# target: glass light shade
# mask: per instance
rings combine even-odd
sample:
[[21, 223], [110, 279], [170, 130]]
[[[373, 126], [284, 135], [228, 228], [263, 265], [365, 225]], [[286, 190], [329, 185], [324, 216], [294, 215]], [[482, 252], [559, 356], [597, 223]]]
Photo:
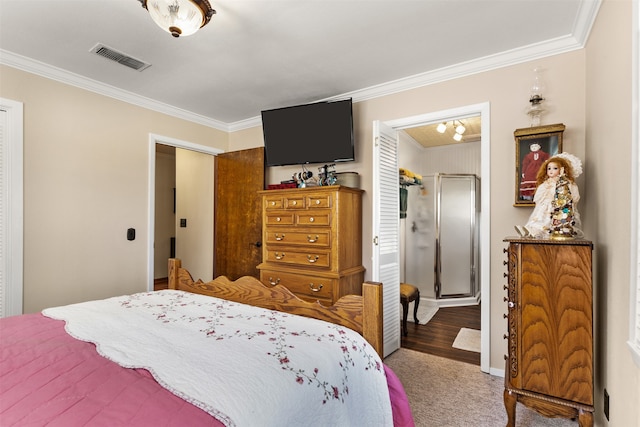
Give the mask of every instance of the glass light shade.
[[453, 139], [459, 142], [462, 140], [462, 135], [460, 133], [456, 133], [453, 135]]
[[466, 128], [460, 123], [456, 128], [456, 133], [462, 135], [466, 130]]
[[440, 123], [436, 128], [439, 133], [444, 133], [446, 130], [446, 123]]
[[535, 103], [540, 103], [543, 99], [543, 92], [546, 92], [546, 88], [543, 81], [541, 77], [541, 69], [542, 68], [538, 67], [533, 70], [534, 72], [534, 76], [532, 84], [530, 88], [530, 102]]
[[215, 11], [211, 7], [207, 0], [140, 0], [148, 11], [151, 17], [157, 25], [175, 37], [192, 35], [200, 28], [208, 23]]

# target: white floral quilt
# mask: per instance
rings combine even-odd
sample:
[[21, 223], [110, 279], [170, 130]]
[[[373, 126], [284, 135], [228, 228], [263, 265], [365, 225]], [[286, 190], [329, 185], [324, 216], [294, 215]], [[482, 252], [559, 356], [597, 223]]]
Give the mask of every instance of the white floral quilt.
[[100, 354], [126, 368], [144, 368], [150, 371], [158, 382], [177, 395], [206, 411], [228, 426], [392, 426], [393, 422], [389, 393], [382, 362], [371, 346], [357, 332], [330, 323], [180, 291], [167, 290], [137, 294], [46, 309], [43, 315], [65, 321], [67, 332], [78, 339], [95, 343]]

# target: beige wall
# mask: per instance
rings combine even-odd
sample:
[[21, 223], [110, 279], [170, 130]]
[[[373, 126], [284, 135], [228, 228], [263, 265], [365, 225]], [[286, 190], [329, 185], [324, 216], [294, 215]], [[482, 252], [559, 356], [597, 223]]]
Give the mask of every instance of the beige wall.
[[[176, 148], [176, 257], [182, 259], [182, 266], [190, 271], [193, 277], [208, 281], [213, 280], [214, 228], [213, 218], [214, 208], [214, 163], [212, 155], [185, 149]], [[180, 223], [182, 219], [186, 220], [186, 227], [182, 227]]]
[[[586, 188], [588, 197], [585, 230], [594, 241], [594, 264], [596, 356], [596, 394], [599, 425], [624, 426], [640, 426], [640, 369], [633, 361], [626, 343], [629, 337], [630, 261], [630, 218], [631, 126], [632, 120], [631, 97], [631, 1], [606, 0], [602, 6], [586, 48], [586, 91], [587, 95], [586, 124]], [[602, 413], [604, 387], [610, 395], [610, 421], [607, 425]]]
[[[147, 276], [149, 132], [193, 143], [227, 150], [228, 133], [165, 115], [7, 67], [1, 66], [0, 71], [0, 96], [24, 103], [24, 309], [26, 313], [38, 311], [46, 307], [146, 290]], [[136, 240], [127, 242], [126, 230], [131, 227], [136, 229]]]

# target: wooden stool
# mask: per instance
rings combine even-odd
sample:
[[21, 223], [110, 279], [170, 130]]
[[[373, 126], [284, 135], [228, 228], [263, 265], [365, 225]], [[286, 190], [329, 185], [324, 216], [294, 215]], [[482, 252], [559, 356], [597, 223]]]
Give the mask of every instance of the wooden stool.
[[407, 321], [408, 313], [408, 306], [410, 302], [415, 301], [414, 306], [414, 320], [415, 324], [419, 323], [417, 316], [417, 312], [420, 300], [420, 293], [417, 287], [411, 284], [401, 283], [400, 286], [400, 300], [402, 305], [403, 311], [403, 317], [402, 324], [404, 337], [408, 335]]

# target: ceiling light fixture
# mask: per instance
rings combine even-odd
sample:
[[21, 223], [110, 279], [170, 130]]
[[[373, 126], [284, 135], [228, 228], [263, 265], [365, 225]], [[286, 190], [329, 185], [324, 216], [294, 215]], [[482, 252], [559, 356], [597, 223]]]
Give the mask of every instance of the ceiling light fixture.
[[455, 131], [452, 137], [455, 141], [459, 142], [462, 140], [462, 136], [466, 130], [466, 128], [463, 123], [459, 120], [454, 120], [450, 122], [443, 122], [437, 125], [436, 130], [440, 133], [446, 133], [448, 123], [451, 123], [451, 128]]
[[200, 28], [206, 25], [211, 19], [216, 12], [211, 6], [208, 0], [139, 0], [143, 8], [147, 9], [151, 17], [158, 26], [175, 37], [192, 35]]

